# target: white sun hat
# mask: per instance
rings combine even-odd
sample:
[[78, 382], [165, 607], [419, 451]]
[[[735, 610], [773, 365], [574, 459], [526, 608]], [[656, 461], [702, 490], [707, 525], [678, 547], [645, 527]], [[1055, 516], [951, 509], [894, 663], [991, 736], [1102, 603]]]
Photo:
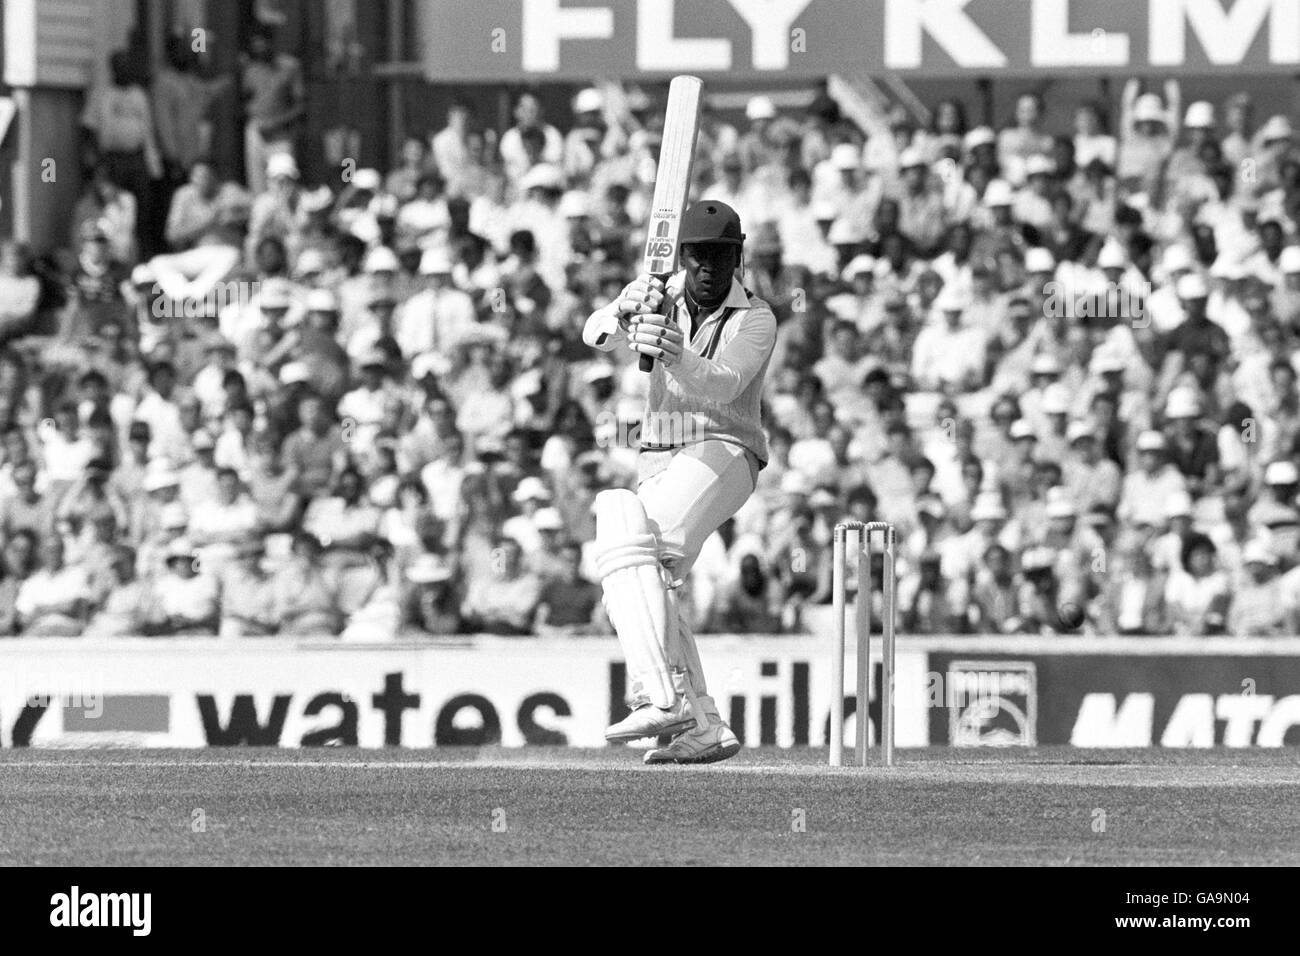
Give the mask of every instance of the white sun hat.
[[1014, 191], [1009, 182], [999, 179], [994, 179], [988, 183], [984, 197], [984, 205], [989, 208], [1002, 207], [1008, 207], [1014, 205]]
[[775, 105], [769, 97], [762, 95], [757, 95], [749, 99], [746, 108], [746, 117], [750, 120], [772, 120], [777, 115]]
[[1034, 247], [1026, 250], [1024, 262], [1025, 269], [1029, 274], [1054, 272], [1057, 266], [1056, 259], [1049, 249]]
[[1191, 129], [1198, 128], [1212, 128], [1216, 125], [1214, 105], [1204, 100], [1191, 103], [1187, 109], [1183, 123], [1184, 127]]

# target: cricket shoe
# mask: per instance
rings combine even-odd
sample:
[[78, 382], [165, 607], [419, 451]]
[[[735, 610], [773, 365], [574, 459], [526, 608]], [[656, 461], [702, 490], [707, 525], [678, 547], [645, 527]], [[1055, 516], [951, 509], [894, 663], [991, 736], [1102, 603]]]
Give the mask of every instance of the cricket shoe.
[[605, 733], [605, 739], [610, 742], [627, 742], [649, 737], [678, 734], [694, 726], [696, 722], [691, 712], [688, 700], [680, 694], [673, 706], [667, 709], [648, 704], [638, 708], [622, 720], [608, 727]]
[[703, 728], [695, 726], [678, 736], [666, 747], [648, 751], [643, 759], [646, 764], [674, 763], [679, 764], [699, 764], [716, 762], [730, 758], [740, 751], [740, 743], [734, 733], [718, 716], [710, 714], [707, 726]]

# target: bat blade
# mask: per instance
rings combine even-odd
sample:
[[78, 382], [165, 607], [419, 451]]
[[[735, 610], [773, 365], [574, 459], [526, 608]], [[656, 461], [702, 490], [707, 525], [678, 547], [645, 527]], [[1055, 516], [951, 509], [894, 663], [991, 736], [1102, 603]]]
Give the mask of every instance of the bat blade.
[[[680, 250], [679, 240], [682, 217], [686, 207], [695, 155], [699, 121], [703, 95], [703, 81], [697, 77], [682, 74], [671, 81], [664, 121], [663, 133], [643, 260], [643, 272], [665, 279], [678, 269]], [[654, 360], [643, 355], [639, 364], [643, 371], [650, 371]]]
[[702, 80], [693, 76], [677, 76], [671, 82], [665, 117], [653, 199], [648, 225], [643, 269], [654, 276], [676, 271], [679, 252], [677, 239], [680, 233], [681, 217], [686, 205], [694, 159], [703, 88]]

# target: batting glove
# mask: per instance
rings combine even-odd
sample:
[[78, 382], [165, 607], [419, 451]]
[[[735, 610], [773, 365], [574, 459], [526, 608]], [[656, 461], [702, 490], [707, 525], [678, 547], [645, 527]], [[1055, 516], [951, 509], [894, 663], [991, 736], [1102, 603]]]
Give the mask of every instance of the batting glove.
[[643, 274], [627, 286], [620, 295], [618, 302], [619, 319], [655, 313], [663, 303], [666, 294], [664, 282], [648, 274]]
[[637, 316], [629, 332], [629, 345], [632, 350], [661, 362], [668, 368], [680, 360], [684, 345], [684, 334], [664, 316], [655, 314]]

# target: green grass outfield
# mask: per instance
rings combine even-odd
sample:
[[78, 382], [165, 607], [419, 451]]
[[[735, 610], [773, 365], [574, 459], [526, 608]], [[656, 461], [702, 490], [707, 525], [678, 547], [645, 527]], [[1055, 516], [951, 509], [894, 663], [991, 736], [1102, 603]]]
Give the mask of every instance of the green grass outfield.
[[748, 750], [726, 763], [702, 767], [642, 767], [639, 750], [496, 749], [428, 751], [296, 750], [0, 750], [0, 865], [479, 864], [1045, 864], [1300, 864], [1300, 813], [1296, 813], [1300, 750], [931, 750], [901, 752], [897, 767], [829, 769], [824, 750]]

